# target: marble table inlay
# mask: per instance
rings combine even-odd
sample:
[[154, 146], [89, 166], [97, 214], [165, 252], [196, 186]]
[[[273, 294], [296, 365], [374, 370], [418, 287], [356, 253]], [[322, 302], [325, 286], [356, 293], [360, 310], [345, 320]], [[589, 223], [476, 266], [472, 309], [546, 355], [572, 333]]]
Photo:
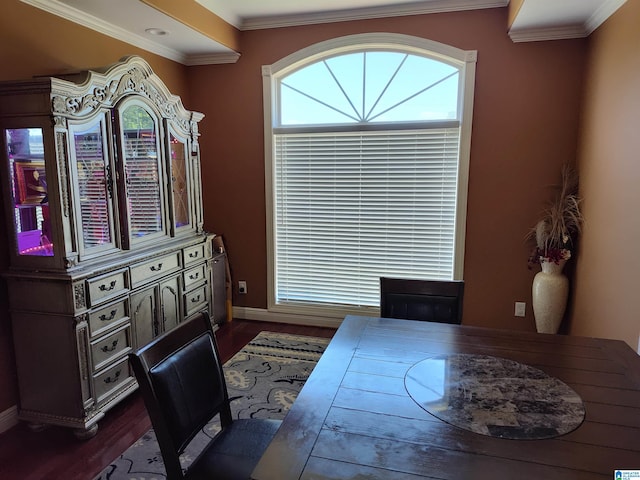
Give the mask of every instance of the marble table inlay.
[[583, 402], [579, 395], [566, 384], [536, 368], [503, 358], [483, 355], [461, 354], [434, 356], [421, 361], [412, 366], [405, 375], [405, 387], [412, 399], [429, 413], [450, 424], [480, 434], [499, 438], [518, 439], [540, 439], [551, 438], [571, 432], [583, 422], [585, 414]]

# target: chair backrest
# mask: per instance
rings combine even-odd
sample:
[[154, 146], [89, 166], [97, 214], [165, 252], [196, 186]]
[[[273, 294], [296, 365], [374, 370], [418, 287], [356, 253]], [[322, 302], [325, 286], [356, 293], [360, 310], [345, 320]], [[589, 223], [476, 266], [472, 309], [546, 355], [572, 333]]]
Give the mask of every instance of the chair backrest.
[[208, 315], [203, 312], [161, 336], [136, 352], [128, 354], [161, 450], [168, 478], [183, 478], [179, 456], [193, 438], [210, 419], [219, 413], [223, 429], [232, 422], [229, 400], [217, 346]]
[[462, 310], [464, 286], [464, 281], [433, 281], [409, 279], [401, 279], [380, 277], [380, 303], [381, 317], [392, 318], [398, 318], [445, 323], [458, 324], [462, 323]]

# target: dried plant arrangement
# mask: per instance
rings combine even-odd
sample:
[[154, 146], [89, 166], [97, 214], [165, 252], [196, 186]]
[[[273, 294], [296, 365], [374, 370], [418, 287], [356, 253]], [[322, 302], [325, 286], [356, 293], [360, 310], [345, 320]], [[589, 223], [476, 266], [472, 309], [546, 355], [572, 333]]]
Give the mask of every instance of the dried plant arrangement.
[[562, 166], [561, 177], [561, 183], [558, 187], [558, 191], [555, 197], [544, 212], [541, 218], [527, 236], [527, 240], [535, 240], [535, 246], [529, 258], [529, 267], [546, 260], [558, 263], [562, 260], [568, 260], [571, 256], [571, 252], [575, 238], [581, 231], [584, 220], [580, 209], [581, 199], [578, 194], [578, 175], [575, 169], [569, 163]]

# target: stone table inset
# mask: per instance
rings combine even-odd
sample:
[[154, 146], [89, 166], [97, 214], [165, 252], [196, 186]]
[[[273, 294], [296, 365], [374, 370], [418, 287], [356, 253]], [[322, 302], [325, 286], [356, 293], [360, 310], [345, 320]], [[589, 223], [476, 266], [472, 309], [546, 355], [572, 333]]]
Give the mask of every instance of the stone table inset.
[[436, 356], [420, 361], [409, 369], [405, 377], [406, 390], [414, 401], [432, 415], [452, 425], [487, 436], [512, 439], [540, 439], [551, 438], [571, 432], [583, 422], [585, 415], [584, 405], [579, 395], [566, 384], [536, 368], [503, 358], [483, 355], [462, 354]]

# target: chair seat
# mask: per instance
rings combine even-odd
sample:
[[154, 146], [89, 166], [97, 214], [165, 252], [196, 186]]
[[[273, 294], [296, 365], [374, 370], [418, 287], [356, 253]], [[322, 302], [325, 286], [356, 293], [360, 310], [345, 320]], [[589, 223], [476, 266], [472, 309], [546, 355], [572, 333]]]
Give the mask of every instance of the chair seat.
[[248, 480], [252, 472], [280, 426], [282, 422], [278, 420], [258, 419], [242, 419], [236, 420], [216, 437], [215, 441], [211, 443], [193, 463], [189, 469], [185, 478], [192, 480]]

